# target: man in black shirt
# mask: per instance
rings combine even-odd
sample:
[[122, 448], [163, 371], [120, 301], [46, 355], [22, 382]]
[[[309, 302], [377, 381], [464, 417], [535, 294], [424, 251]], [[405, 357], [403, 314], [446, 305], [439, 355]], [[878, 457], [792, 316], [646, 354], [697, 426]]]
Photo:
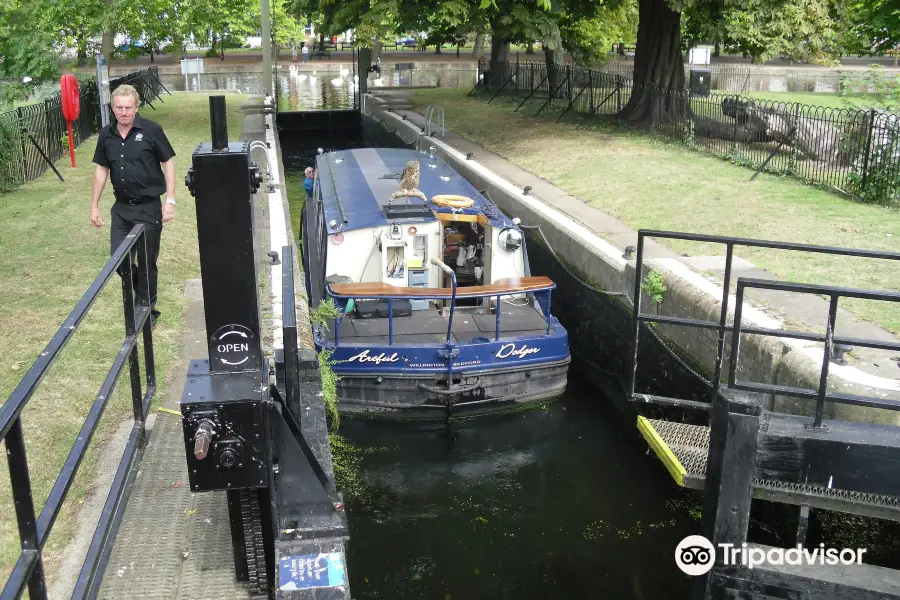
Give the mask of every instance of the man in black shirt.
[[[141, 222], [145, 227], [149, 268], [145, 271], [144, 258], [139, 256], [138, 273], [138, 293], [150, 301], [152, 325], [160, 313], [156, 308], [158, 271], [157, 265], [162, 227], [176, 216], [174, 195], [175, 179], [174, 152], [160, 125], [138, 115], [139, 95], [133, 86], [125, 84], [118, 87], [112, 94], [111, 103], [115, 119], [100, 131], [93, 160], [96, 165], [94, 176], [90, 213], [90, 223], [99, 229], [103, 224], [99, 206], [99, 200], [107, 179], [111, 179], [115, 197], [111, 210], [111, 255], [115, 251], [136, 224]], [[145, 272], [149, 273], [149, 295], [145, 288]], [[165, 205], [161, 203], [160, 195], [166, 193]]]

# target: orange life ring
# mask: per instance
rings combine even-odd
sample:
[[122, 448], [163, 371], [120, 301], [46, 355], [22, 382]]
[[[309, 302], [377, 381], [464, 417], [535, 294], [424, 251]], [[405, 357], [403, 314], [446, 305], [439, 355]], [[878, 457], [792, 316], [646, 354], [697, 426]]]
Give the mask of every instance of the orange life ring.
[[446, 206], [454, 208], [466, 208], [472, 206], [475, 202], [470, 198], [465, 196], [448, 194], [434, 195], [431, 200], [435, 204], [441, 206]]

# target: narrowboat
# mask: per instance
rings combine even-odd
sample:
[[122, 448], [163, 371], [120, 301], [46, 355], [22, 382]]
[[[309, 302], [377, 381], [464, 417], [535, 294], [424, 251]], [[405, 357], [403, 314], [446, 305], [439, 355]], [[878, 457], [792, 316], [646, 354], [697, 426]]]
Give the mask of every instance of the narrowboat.
[[332, 317], [313, 327], [316, 351], [327, 351], [337, 382], [338, 409], [342, 414], [413, 420], [448, 420], [504, 411], [560, 396], [566, 388], [570, 355], [566, 330], [551, 313], [553, 280], [531, 275], [525, 237], [517, 219], [511, 219], [434, 152], [391, 148], [359, 148], [321, 153], [317, 156], [313, 193], [302, 210], [302, 259], [311, 310], [324, 302]]

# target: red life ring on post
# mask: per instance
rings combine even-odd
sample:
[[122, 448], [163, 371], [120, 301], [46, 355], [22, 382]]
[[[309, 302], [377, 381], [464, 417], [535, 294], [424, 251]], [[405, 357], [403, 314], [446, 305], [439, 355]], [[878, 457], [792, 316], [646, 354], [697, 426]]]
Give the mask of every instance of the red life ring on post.
[[60, 82], [61, 100], [63, 115], [66, 121], [75, 121], [79, 118], [80, 112], [80, 107], [79, 86], [77, 78], [74, 74], [66, 74], [61, 76]]
[[74, 143], [72, 132], [72, 122], [78, 120], [80, 113], [80, 107], [79, 86], [77, 78], [74, 74], [63, 74], [60, 80], [60, 89], [62, 113], [67, 123], [69, 148], [71, 162], [73, 169], [75, 166]]

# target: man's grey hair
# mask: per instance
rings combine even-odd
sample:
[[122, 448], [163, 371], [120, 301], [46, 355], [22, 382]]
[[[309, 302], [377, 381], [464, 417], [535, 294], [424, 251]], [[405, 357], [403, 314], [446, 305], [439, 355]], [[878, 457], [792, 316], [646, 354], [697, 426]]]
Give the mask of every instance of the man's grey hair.
[[122, 84], [113, 91], [111, 95], [111, 99], [120, 96], [130, 96], [134, 98], [136, 106], [140, 104], [140, 97], [138, 92], [134, 86], [127, 84]]

